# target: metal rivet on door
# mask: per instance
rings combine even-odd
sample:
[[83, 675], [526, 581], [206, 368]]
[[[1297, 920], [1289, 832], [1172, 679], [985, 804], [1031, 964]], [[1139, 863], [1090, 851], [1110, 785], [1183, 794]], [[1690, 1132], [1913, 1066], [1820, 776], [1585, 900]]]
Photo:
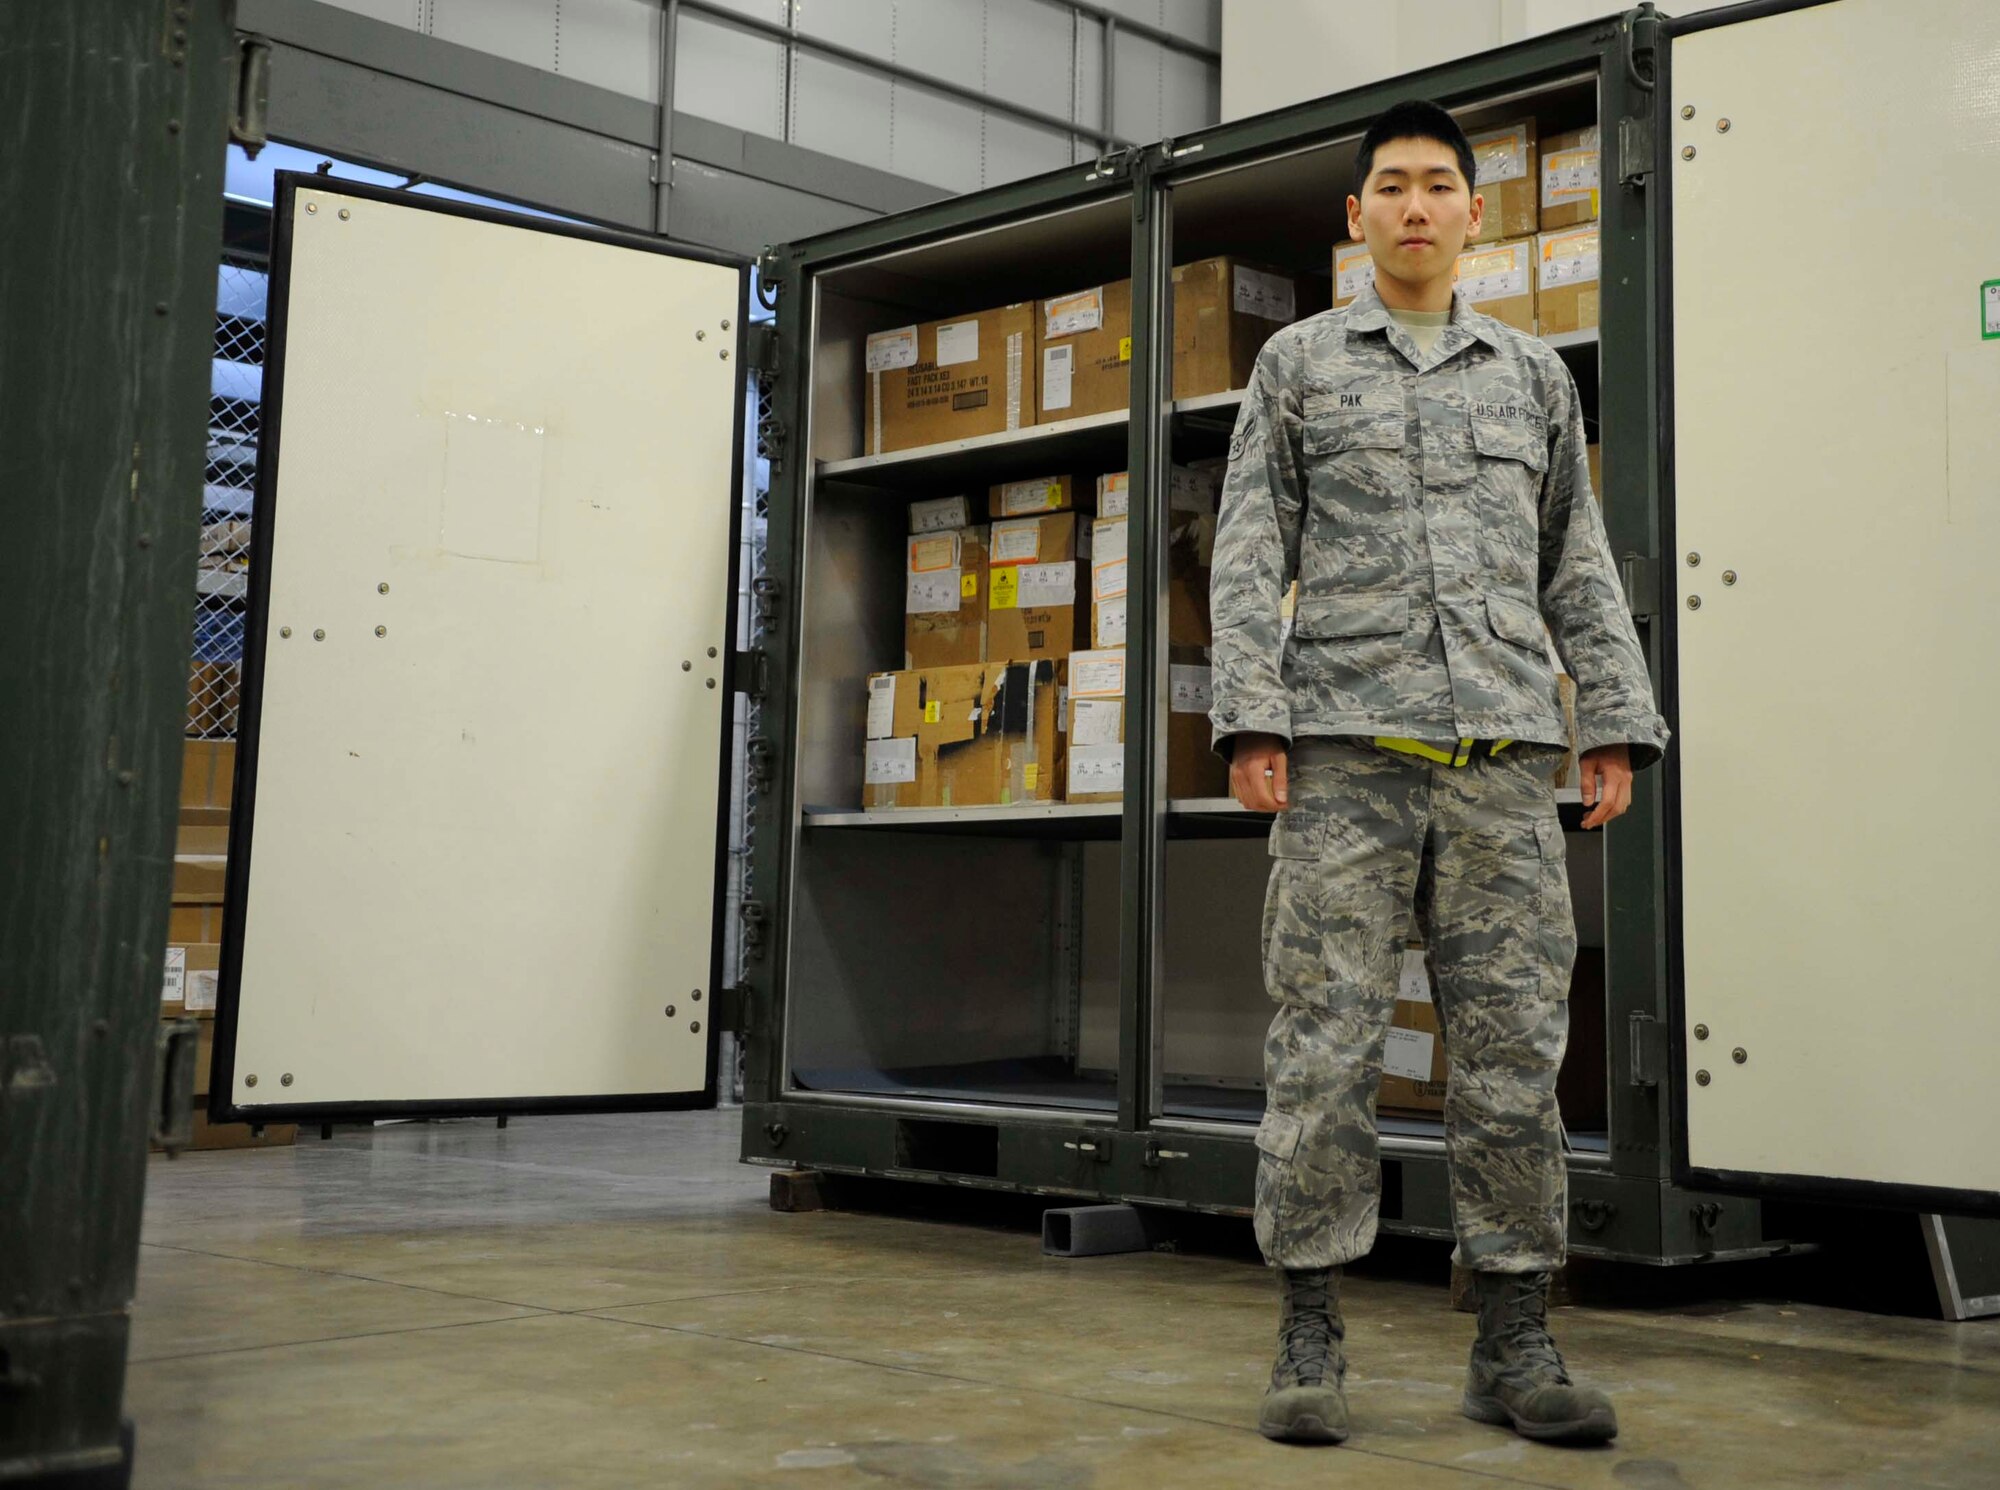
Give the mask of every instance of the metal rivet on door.
[[1701, 555], [1695, 551], [1690, 551], [1686, 557], [1686, 562], [1689, 567], [1698, 567], [1701, 562]]
[[702, 998], [702, 990], [696, 989], [691, 992], [691, 998], [698, 1003]]
[[717, 686], [717, 680], [713, 677], [706, 679], [706, 687], [713, 691]]
[[284, 626], [280, 628], [280, 634], [281, 638], [289, 638], [292, 634], [292, 629], [288, 626]]
[[316, 204], [308, 202], [305, 209], [308, 215], [316, 215], [317, 209]]
[[324, 641], [326, 634], [325, 629], [315, 629], [313, 636], [315, 641]]
[[1691, 145], [1684, 147], [1681, 153], [1683, 160], [1693, 160], [1697, 154], [1696, 148]]
[[1696, 1040], [1705, 1040], [1709, 1038], [1709, 1027], [1704, 1023], [1699, 1023], [1694, 1026], [1693, 1032]]
[[1684, 105], [1680, 111], [1680, 115], [1684, 120], [1691, 119], [1695, 116], [1695, 108], [1691, 105]]
[[258, 1077], [254, 1074], [248, 1074], [245, 1079], [245, 1083], [247, 1087], [255, 1087], [258, 1083]]
[[1706, 1069], [1696, 1071], [1695, 1077], [1697, 1084], [1704, 1087], [1710, 1084], [1711, 1080], [1710, 1074]]
[[670, 1004], [665, 1007], [665, 1015], [670, 1018], [675, 1016], [676, 1012], [676, 1005]]
[[390, 586], [388, 582], [382, 582], [378, 584], [378, 593], [383, 594], [387, 594], [390, 590]]
[[725, 361], [729, 360], [729, 351], [726, 349], [720, 351], [719, 356], [721, 360]]
[[1692, 595], [1688, 597], [1686, 604], [1689, 610], [1699, 610], [1702, 604], [1701, 597], [1697, 595]]
[[1725, 117], [1718, 120], [1716, 126], [1717, 133], [1728, 133], [1731, 127], [1731, 121]]
[[387, 637], [386, 626], [378, 625], [374, 631], [375, 636], [379, 638]]
[[711, 646], [707, 650], [707, 656], [710, 658], [715, 658], [718, 654], [717, 648]]
[[1742, 1047], [1737, 1047], [1732, 1052], [1732, 1059], [1735, 1063], [1740, 1065], [1747, 1062], [1747, 1050]]
[[1737, 573], [1733, 570], [1725, 570], [1722, 575], [1722, 582], [1727, 586], [1733, 586], [1737, 581]]
[[691, 1032], [699, 1033], [701, 1029], [701, 1025], [699, 1021], [691, 1021]]
[[682, 664], [682, 668], [684, 672], [690, 672], [692, 669], [692, 665], [691, 660], [684, 660]]
[[349, 209], [343, 208], [338, 211], [339, 220], [346, 221], [351, 218], [351, 213]]
[[293, 1084], [294, 1078], [292, 1073], [285, 1073], [281, 1075], [281, 1085], [287, 1087]]
[[731, 322], [728, 318], [720, 321], [720, 327], [723, 331], [727, 331], [731, 329]]
[[705, 341], [706, 335], [705, 330], [699, 329], [695, 332], [695, 337], [697, 341]]

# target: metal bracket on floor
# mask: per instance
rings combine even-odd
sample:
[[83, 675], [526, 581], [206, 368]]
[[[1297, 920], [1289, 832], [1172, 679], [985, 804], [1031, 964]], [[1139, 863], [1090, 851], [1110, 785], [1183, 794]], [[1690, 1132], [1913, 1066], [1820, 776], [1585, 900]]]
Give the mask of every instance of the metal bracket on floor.
[[1050, 1256], [1078, 1257], [1149, 1251], [1159, 1239], [1160, 1219], [1132, 1205], [1111, 1204], [1047, 1210], [1043, 1215], [1043, 1253]]

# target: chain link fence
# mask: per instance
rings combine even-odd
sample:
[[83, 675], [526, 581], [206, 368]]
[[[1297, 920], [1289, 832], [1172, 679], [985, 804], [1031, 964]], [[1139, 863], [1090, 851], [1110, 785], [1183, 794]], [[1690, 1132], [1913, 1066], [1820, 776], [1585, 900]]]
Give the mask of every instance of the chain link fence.
[[219, 266], [209, 422], [186, 733], [190, 738], [225, 739], [236, 736], [244, 643], [252, 505], [255, 484], [269, 277], [262, 261], [230, 255]]

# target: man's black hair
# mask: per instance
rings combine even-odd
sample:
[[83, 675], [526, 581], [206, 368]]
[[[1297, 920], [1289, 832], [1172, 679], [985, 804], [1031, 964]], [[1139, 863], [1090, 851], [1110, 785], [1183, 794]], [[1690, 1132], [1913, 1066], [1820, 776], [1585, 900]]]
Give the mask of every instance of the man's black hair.
[[1474, 156], [1466, 135], [1452, 116], [1436, 103], [1426, 100], [1405, 100], [1392, 106], [1373, 121], [1363, 137], [1356, 163], [1353, 189], [1355, 197], [1361, 196], [1373, 165], [1376, 152], [1383, 143], [1400, 139], [1416, 139], [1434, 141], [1448, 146], [1453, 152], [1469, 193], [1475, 188], [1476, 172]]

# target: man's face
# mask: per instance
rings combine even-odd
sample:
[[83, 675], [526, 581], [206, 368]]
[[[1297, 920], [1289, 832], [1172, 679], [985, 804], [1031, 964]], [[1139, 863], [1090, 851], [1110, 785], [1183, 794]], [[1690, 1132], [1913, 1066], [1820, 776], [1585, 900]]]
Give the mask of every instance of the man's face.
[[1449, 275], [1468, 238], [1478, 231], [1483, 215], [1483, 198], [1473, 194], [1459, 167], [1454, 151], [1443, 142], [1421, 139], [1395, 139], [1378, 146], [1361, 198], [1348, 197], [1349, 237], [1366, 242], [1378, 275], [1385, 274], [1408, 285], [1424, 285]]

